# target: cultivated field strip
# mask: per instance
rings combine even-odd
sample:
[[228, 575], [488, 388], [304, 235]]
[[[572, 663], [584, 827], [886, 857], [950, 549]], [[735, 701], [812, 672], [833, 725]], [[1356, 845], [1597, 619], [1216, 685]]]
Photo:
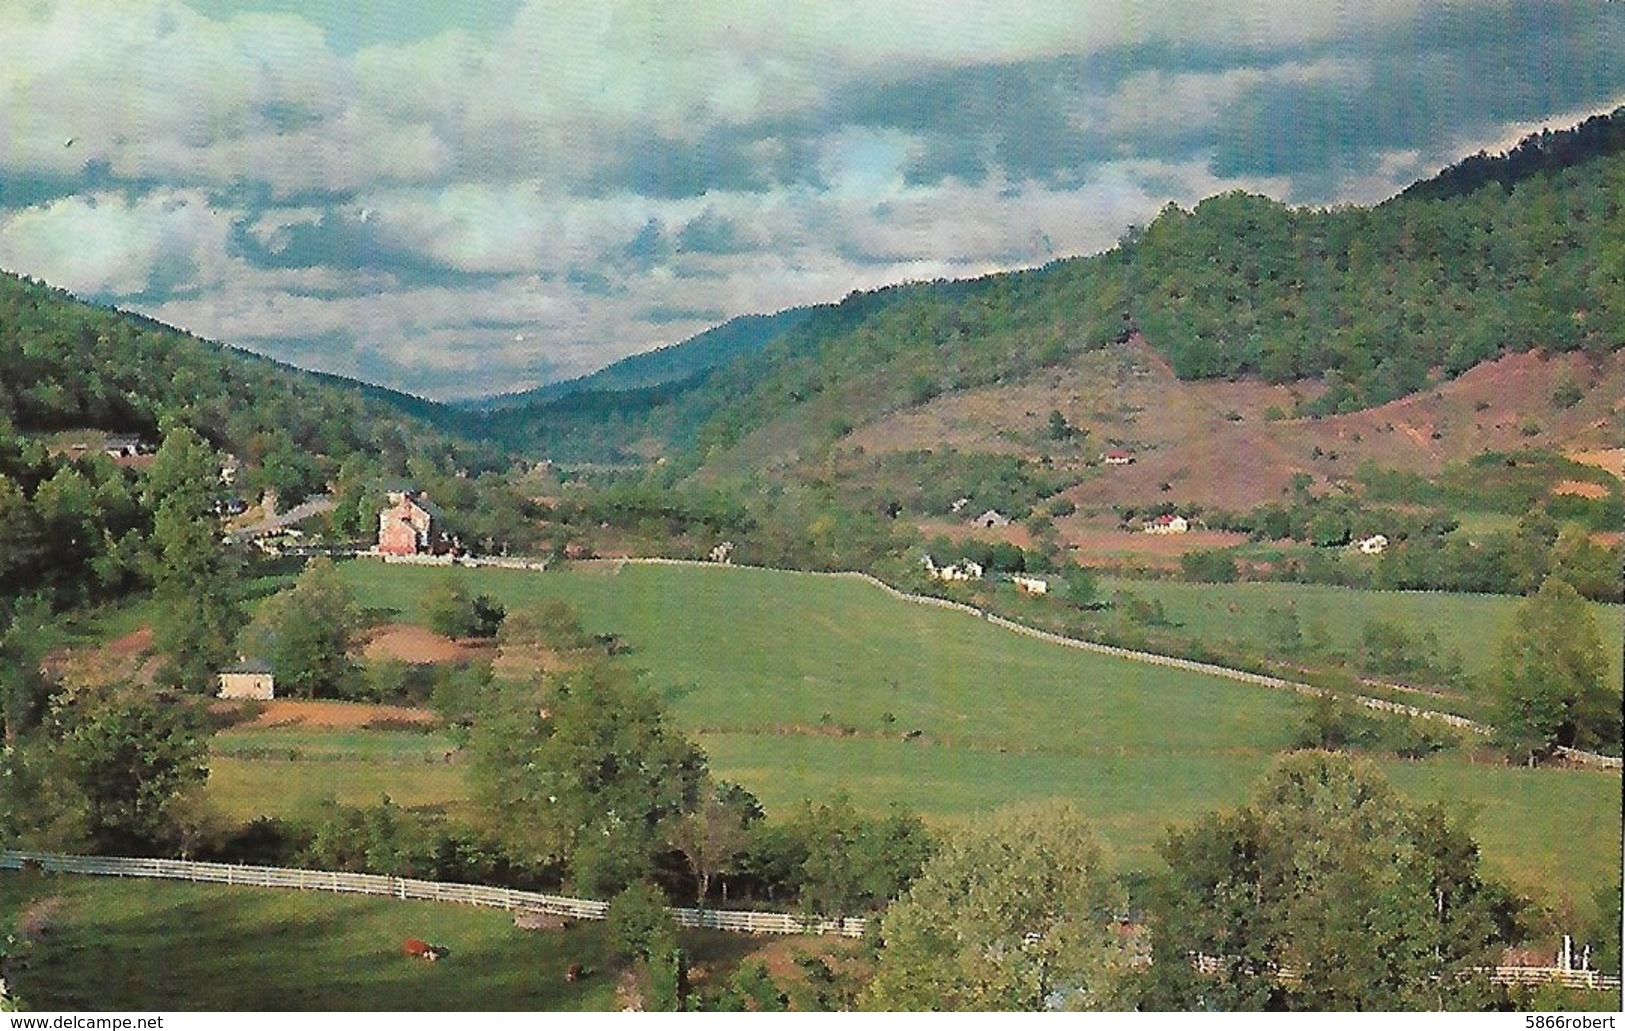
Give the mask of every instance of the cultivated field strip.
[[[470, 884], [431, 881], [382, 875], [156, 859], [64, 855], [0, 850], [0, 871], [34, 868], [51, 873], [162, 879], [244, 886], [371, 895], [409, 900], [449, 902], [588, 920], [605, 920], [609, 906], [606, 902]], [[863, 918], [802, 917], [786, 913], [702, 910], [672, 907], [671, 912], [679, 926], [759, 934], [811, 934], [861, 937], [867, 924]]]

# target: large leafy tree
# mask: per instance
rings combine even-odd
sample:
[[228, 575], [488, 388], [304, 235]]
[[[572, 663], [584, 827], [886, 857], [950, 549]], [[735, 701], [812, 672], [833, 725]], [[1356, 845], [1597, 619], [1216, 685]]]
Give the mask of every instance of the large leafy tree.
[[1036, 1010], [1060, 1008], [1110, 1008], [1118, 1003], [1118, 989], [1129, 966], [1129, 952], [1114, 927], [1123, 901], [1084, 819], [1068, 805], [1008, 810], [983, 824], [952, 835], [903, 897], [882, 914], [880, 964], [861, 1001], [868, 1007], [896, 1010]]
[[[1240, 1010], [1263, 1009], [1359, 1010], [1473, 1009], [1490, 1002], [1488, 985], [1475, 969], [1492, 963], [1496, 947], [1510, 936], [1514, 904], [1505, 890], [1481, 877], [1477, 844], [1438, 808], [1407, 804], [1372, 768], [1332, 753], [1306, 752], [1287, 757], [1270, 773], [1249, 804], [1235, 811], [1211, 815], [1166, 839], [1160, 850], [1169, 867], [1152, 906], [1153, 957], [1143, 1003], [1151, 1008]], [[1198, 956], [1216, 969], [1196, 970]]]
[[706, 769], [705, 755], [669, 725], [659, 700], [621, 668], [600, 661], [577, 669], [546, 674], [533, 684], [497, 683], [477, 717], [471, 735], [477, 791], [514, 845], [540, 860], [566, 860], [577, 889], [603, 897], [650, 875], [665, 844], [664, 826], [697, 807]]
[[0, 599], [0, 732], [5, 748], [14, 747], [22, 735], [40, 724], [48, 704], [51, 686], [41, 668], [44, 646], [44, 635], [51, 616], [49, 604], [43, 596], [32, 595], [9, 602]]
[[108, 851], [145, 850], [162, 841], [165, 834], [167, 810], [188, 786], [200, 783], [207, 778], [206, 743], [198, 739], [188, 712], [171, 703], [160, 702], [145, 692], [118, 687], [75, 698], [64, 712], [65, 732], [59, 746], [62, 769], [83, 800], [86, 830], [94, 846]]
[[154, 643], [166, 659], [159, 678], [166, 684], [201, 693], [208, 692], [220, 667], [232, 658], [232, 645], [243, 619], [236, 597], [237, 564], [223, 544], [212, 508], [218, 477], [218, 464], [213, 451], [192, 429], [182, 426], [169, 432], [146, 477], [145, 500], [155, 514], [151, 545], [151, 568], [159, 614], [154, 630]]
[[787, 829], [796, 849], [800, 900], [804, 909], [832, 916], [877, 909], [903, 893], [919, 874], [935, 850], [935, 843], [918, 817], [899, 807], [880, 817], [868, 817], [858, 812], [844, 793], [828, 803], [814, 805], [807, 801], [791, 817]]
[[352, 591], [339, 578], [331, 559], [317, 558], [310, 561], [292, 590], [272, 600], [262, 618], [259, 636], [277, 677], [279, 691], [294, 697], [344, 697], [352, 693], [360, 672], [348, 653], [357, 621]]
[[705, 905], [712, 880], [719, 875], [736, 869], [742, 856], [750, 843], [750, 828], [764, 818], [765, 813], [756, 797], [737, 784], [724, 783], [704, 785], [700, 804], [691, 812], [685, 813], [669, 822], [667, 829], [668, 843], [683, 855], [697, 882], [697, 900], [701, 908]]
[[1606, 665], [1598, 624], [1589, 606], [1568, 583], [1549, 576], [1534, 596], [1522, 603], [1514, 614], [1513, 625], [1501, 645], [1499, 730], [1508, 748], [1533, 763], [1559, 746], [1604, 746], [1617, 750], [1620, 742], [1620, 697], [1605, 687]]

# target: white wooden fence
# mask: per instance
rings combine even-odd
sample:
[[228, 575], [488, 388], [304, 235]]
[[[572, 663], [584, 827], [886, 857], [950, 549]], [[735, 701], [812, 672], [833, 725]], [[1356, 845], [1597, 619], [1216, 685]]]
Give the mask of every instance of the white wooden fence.
[[[8, 850], [0, 852], [0, 870], [19, 870], [33, 866], [50, 873], [165, 879], [255, 887], [282, 888], [384, 896], [407, 900], [451, 902], [523, 912], [537, 912], [577, 919], [604, 920], [609, 906], [605, 902], [478, 885], [420, 880], [380, 875], [156, 859], [65, 855]], [[670, 912], [680, 926], [756, 934], [811, 934], [859, 937], [865, 932], [865, 918], [807, 918], [785, 913], [709, 910], [673, 907]], [[1620, 991], [1622, 979], [1594, 971], [1553, 967], [1503, 966], [1487, 969], [1492, 982], [1510, 985], [1535, 985], [1555, 982], [1570, 988]], [[1198, 970], [1211, 974], [1219, 968], [1218, 958], [1198, 955], [1191, 958]]]
[[1506, 985], [1537, 985], [1556, 983], [1567, 988], [1619, 992], [1622, 987], [1622, 979], [1592, 970], [1566, 969], [1559, 967], [1539, 967], [1503, 966], [1494, 968], [1490, 972], [1490, 980], [1494, 983]]
[[[1594, 970], [1569, 968], [1558, 966], [1504, 966], [1474, 968], [1474, 973], [1487, 973], [1491, 983], [1506, 985], [1541, 985], [1555, 983], [1567, 988], [1619, 992], [1622, 986], [1621, 978], [1600, 973]], [[1192, 966], [1201, 974], [1212, 975], [1218, 973], [1221, 967], [1221, 958], [1213, 956], [1198, 954], [1191, 957]], [[1276, 977], [1284, 983], [1296, 983], [1300, 978], [1300, 972], [1287, 965], [1277, 968]]]
[[[156, 859], [64, 855], [6, 850], [0, 852], [0, 870], [21, 870], [28, 864], [52, 873], [167, 879], [256, 887], [283, 888], [394, 897], [399, 899], [450, 902], [589, 920], [605, 919], [609, 907], [606, 902], [479, 885], [421, 880], [380, 875]], [[672, 908], [673, 917], [680, 926], [762, 934], [832, 934], [859, 938], [867, 925], [863, 918], [805, 918], [783, 913], [704, 910]]]

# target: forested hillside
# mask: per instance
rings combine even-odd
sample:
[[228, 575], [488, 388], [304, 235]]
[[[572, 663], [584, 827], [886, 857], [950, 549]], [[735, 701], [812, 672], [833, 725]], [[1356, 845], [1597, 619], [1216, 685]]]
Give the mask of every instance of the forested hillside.
[[1570, 131], [1533, 138], [1501, 158], [1475, 157], [1375, 208], [1296, 209], [1261, 196], [1233, 193], [1208, 199], [1189, 211], [1170, 205], [1148, 227], [1131, 227], [1117, 247], [1105, 254], [967, 282], [918, 284], [858, 295], [812, 316], [759, 351], [685, 382], [640, 394], [601, 394], [501, 412], [485, 429], [498, 439], [566, 457], [623, 457], [635, 451], [689, 451], [701, 463], [775, 422], [785, 427], [765, 447], [832, 439], [871, 418], [965, 388], [1019, 379], [1140, 331], [1184, 379], [1250, 376], [1274, 382], [1320, 379], [1327, 385], [1299, 414], [1333, 413], [1378, 405], [1510, 350], [1613, 352], [1625, 344], [1625, 156], [1618, 145], [1625, 110]]
[[87, 427], [154, 437], [166, 422], [191, 425], [218, 448], [237, 451], [252, 465], [271, 455], [336, 463], [358, 451], [401, 465], [409, 454], [441, 453], [460, 462], [490, 461], [493, 454], [404, 422], [398, 408], [364, 397], [359, 385], [315, 375], [210, 342], [138, 316], [81, 302], [67, 293], [15, 275], [0, 275], [0, 419], [29, 434]]
[[678, 379], [630, 389], [605, 389], [601, 384], [566, 396], [480, 414], [468, 425], [470, 431], [510, 446], [569, 460], [619, 460], [693, 441], [704, 425], [760, 384], [796, 375], [798, 369], [878, 315], [920, 297], [951, 298], [976, 285], [969, 282], [907, 285], [851, 294], [838, 304], [812, 309], [808, 317], [796, 320], [759, 349]]
[[1505, 350], [1612, 351], [1625, 343], [1625, 227], [1619, 212], [1625, 193], [1625, 158], [1614, 154], [1548, 174], [1529, 175], [1508, 189], [1494, 181], [1466, 195], [1436, 200], [1401, 198], [1371, 210], [1296, 211], [1260, 198], [1236, 194], [1210, 199], [1189, 213], [1170, 208], [1124, 248], [1135, 316], [1148, 339], [1170, 358], [1182, 379], [1256, 374], [1275, 383], [1324, 375], [1330, 388], [1314, 410], [1349, 412], [1422, 389], [1434, 367], [1451, 377]]
[[469, 533], [499, 541], [523, 529], [511, 516], [512, 498], [493, 477], [455, 477], [505, 466], [498, 449], [449, 436], [367, 395], [363, 385], [310, 374], [206, 341], [140, 317], [78, 301], [64, 292], [16, 276], [0, 275], [0, 519], [8, 529], [0, 551], [0, 594], [12, 597], [45, 590], [59, 606], [147, 587], [155, 517], [167, 494], [140, 465], [163, 466], [165, 456], [116, 462], [93, 443], [103, 432], [136, 438], [143, 450], [156, 449], [182, 429], [196, 431], [210, 481], [231, 452], [240, 466], [233, 483], [215, 482], [203, 506], [234, 492], [255, 500], [262, 489], [276, 491], [288, 504], [317, 491], [336, 489], [335, 531], [355, 536], [368, 529], [385, 484], [394, 478], [441, 489], [441, 505], [458, 515]]

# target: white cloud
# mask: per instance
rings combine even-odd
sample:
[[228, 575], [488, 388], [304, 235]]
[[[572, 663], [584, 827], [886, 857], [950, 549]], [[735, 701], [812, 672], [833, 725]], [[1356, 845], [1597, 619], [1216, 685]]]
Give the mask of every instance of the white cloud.
[[132, 202], [116, 194], [76, 196], [9, 214], [0, 211], [0, 266], [23, 270], [78, 293], [107, 298], [130, 297], [152, 291], [193, 290], [218, 287], [226, 276], [225, 243], [230, 223], [224, 212], [211, 208], [206, 198], [196, 191], [163, 191]]

